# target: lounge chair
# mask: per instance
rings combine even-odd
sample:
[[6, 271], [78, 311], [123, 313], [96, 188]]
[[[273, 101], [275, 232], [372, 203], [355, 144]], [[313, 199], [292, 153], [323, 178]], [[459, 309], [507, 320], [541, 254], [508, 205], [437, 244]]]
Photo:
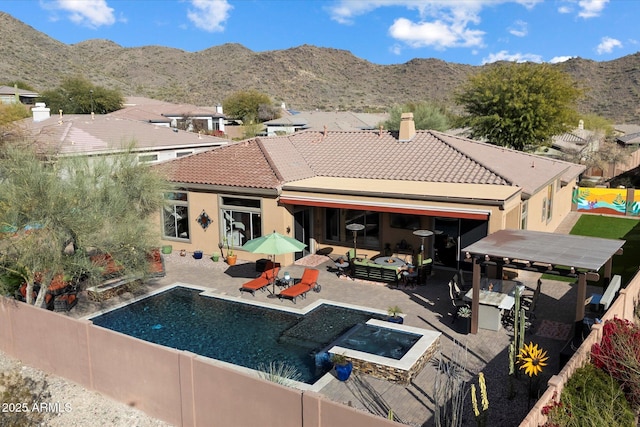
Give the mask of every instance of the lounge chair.
[[277, 295], [279, 299], [291, 299], [295, 304], [297, 296], [298, 297], [306, 298], [306, 293], [313, 289], [317, 291], [320, 291], [320, 286], [317, 282], [319, 275], [319, 270], [315, 269], [306, 268], [300, 281], [296, 284], [283, 290]]
[[263, 290], [268, 289], [268, 286], [274, 282], [278, 274], [280, 267], [276, 267], [269, 270], [265, 270], [260, 276], [242, 285], [239, 290], [242, 292], [250, 292], [254, 297], [257, 290]]

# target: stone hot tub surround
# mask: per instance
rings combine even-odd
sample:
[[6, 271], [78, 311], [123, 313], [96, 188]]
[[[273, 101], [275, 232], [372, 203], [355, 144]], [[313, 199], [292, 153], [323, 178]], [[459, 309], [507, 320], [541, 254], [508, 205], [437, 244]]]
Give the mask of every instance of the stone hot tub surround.
[[357, 350], [350, 349], [340, 345], [341, 337], [328, 347], [327, 351], [332, 354], [343, 354], [353, 363], [354, 371], [364, 373], [380, 379], [406, 384], [418, 373], [434, 355], [438, 349], [441, 333], [424, 329], [372, 319], [365, 324], [389, 330], [418, 335], [419, 339], [411, 347], [400, 359], [395, 359]]

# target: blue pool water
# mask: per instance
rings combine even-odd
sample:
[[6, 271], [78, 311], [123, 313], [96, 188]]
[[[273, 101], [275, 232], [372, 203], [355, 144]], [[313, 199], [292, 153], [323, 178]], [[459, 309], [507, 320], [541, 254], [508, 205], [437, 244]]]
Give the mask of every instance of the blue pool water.
[[315, 354], [356, 325], [372, 318], [383, 320], [385, 316], [331, 305], [322, 305], [303, 316], [272, 309], [198, 295], [202, 291], [181, 287], [176, 287], [91, 319], [94, 324], [144, 340], [254, 369], [272, 362], [283, 362], [296, 367], [302, 376], [302, 381], [311, 384], [327, 372], [327, 367], [316, 368]]

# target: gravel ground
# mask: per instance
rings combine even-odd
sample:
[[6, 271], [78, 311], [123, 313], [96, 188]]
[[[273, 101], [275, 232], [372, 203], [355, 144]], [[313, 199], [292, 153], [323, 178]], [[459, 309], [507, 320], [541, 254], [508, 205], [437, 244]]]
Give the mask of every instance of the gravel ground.
[[[64, 410], [58, 413], [47, 413], [43, 425], [49, 427], [80, 427], [97, 426], [130, 427], [170, 427], [171, 425], [153, 418], [134, 408], [118, 402], [96, 392], [88, 390], [77, 384], [24, 365], [19, 361], [0, 352], [0, 372], [7, 373], [15, 370], [21, 373], [24, 377], [29, 377], [38, 382], [46, 381], [48, 385], [47, 389], [51, 396], [47, 402], [12, 402], [16, 403], [26, 403], [28, 408], [32, 408], [33, 403], [59, 403]], [[6, 425], [3, 421], [4, 414], [0, 414], [0, 425]]]

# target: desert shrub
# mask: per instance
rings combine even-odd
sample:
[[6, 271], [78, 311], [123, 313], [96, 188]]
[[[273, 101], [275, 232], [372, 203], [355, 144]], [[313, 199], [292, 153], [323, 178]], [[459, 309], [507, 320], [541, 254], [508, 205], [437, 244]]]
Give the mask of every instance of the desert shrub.
[[542, 409], [542, 413], [548, 416], [547, 427], [570, 427], [597, 426], [608, 427], [612, 426], [631, 427], [635, 425], [634, 414], [618, 382], [605, 372], [591, 364], [587, 365], [576, 370], [564, 387], [559, 402], [555, 399]]
[[42, 402], [46, 402], [50, 398], [50, 394], [47, 389], [48, 385], [45, 381], [39, 382], [29, 377], [24, 377], [20, 372], [14, 371], [0, 374], [0, 400], [3, 406], [2, 408], [1, 425], [7, 427], [20, 427], [40, 425], [45, 425], [44, 423], [46, 412], [42, 412], [37, 410], [33, 410], [34, 405], [38, 405]]
[[604, 323], [603, 330], [603, 336], [601, 342], [592, 346], [592, 363], [609, 374], [618, 381], [628, 400], [634, 410], [640, 410], [640, 327], [629, 320], [615, 318]]

